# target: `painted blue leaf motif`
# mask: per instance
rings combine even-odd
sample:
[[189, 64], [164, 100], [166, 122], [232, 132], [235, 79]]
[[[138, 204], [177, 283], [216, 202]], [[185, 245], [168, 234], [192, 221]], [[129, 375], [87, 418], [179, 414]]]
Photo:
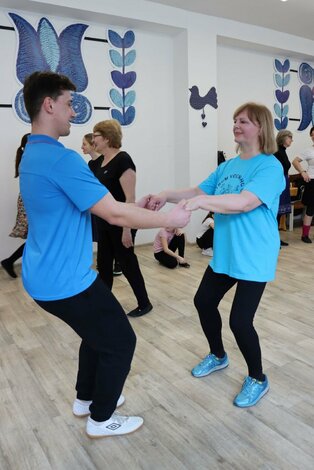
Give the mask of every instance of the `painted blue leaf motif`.
[[130, 30], [126, 32], [123, 39], [123, 46], [124, 48], [128, 48], [132, 46], [134, 43], [135, 39], [135, 35], [133, 31], [131, 30]]
[[60, 55], [60, 63], [57, 72], [65, 75], [69, 77], [77, 87], [77, 92], [81, 92], [85, 90], [88, 84], [88, 76], [84, 64], [81, 51], [81, 41], [84, 33], [89, 26], [77, 22], [77, 24], [73, 24], [65, 28], [61, 33], [59, 37]]
[[110, 59], [111, 61], [114, 66], [121, 68], [123, 67], [123, 60], [122, 55], [117, 51], [112, 49], [109, 51]]
[[109, 93], [111, 101], [112, 101], [114, 105], [120, 108], [123, 108], [124, 104], [123, 105], [123, 100], [122, 96], [120, 92], [114, 88], [112, 89], [111, 89]]
[[135, 83], [136, 79], [136, 72], [132, 71], [124, 74], [118, 71], [112, 71], [111, 74], [112, 79], [116, 86], [120, 88], [128, 88], [132, 86]]
[[79, 124], [84, 124], [90, 120], [92, 113], [92, 106], [89, 100], [84, 96], [74, 92], [75, 93], [72, 93], [73, 102], [72, 106], [76, 114], [76, 115], [71, 121], [72, 123]]
[[281, 129], [281, 121], [280, 121], [277, 119], [275, 119], [274, 122], [276, 129], [279, 130]]
[[132, 123], [135, 117], [135, 108], [132, 106], [130, 106], [126, 111], [124, 117], [124, 125], [128, 125]]
[[275, 93], [277, 100], [281, 104], [286, 102], [289, 98], [290, 93], [289, 90], [284, 91], [278, 90], [276, 90]]
[[134, 50], [130, 50], [125, 56], [125, 66], [129, 66], [133, 64], [136, 58], [136, 51]]
[[124, 119], [122, 114], [119, 110], [115, 109], [112, 109], [110, 110], [112, 119], [116, 119], [121, 125], [124, 125]]
[[49, 67], [52, 72], [56, 72], [59, 63], [60, 57], [59, 44], [58, 37], [52, 24], [45, 18], [41, 18], [38, 27], [38, 36], [42, 52], [45, 59]]
[[283, 83], [283, 87], [285, 87], [289, 84], [290, 80], [290, 74], [288, 74], [284, 76]]
[[123, 41], [120, 35], [114, 31], [112, 30], [108, 30], [108, 36], [110, 43], [114, 46], [118, 48], [122, 48], [123, 46]]
[[280, 118], [281, 116], [281, 108], [279, 104], [277, 103], [274, 104], [274, 109], [276, 116]]
[[17, 94], [14, 101], [14, 108], [19, 118], [26, 123], [30, 123], [30, 119], [25, 107], [23, 92], [22, 88]]
[[301, 81], [305, 84], [309, 85], [312, 82], [313, 78], [313, 70], [311, 66], [307, 63], [302, 63], [299, 68], [299, 77]]
[[312, 112], [313, 100], [312, 91], [310, 87], [306, 85], [302, 85], [299, 92], [302, 115], [302, 118], [298, 128], [301, 131], [307, 128], [311, 122], [312, 116]]
[[126, 107], [128, 107], [134, 104], [136, 97], [136, 92], [134, 91], [129, 91], [126, 95], [124, 101], [125, 108]]
[[287, 128], [288, 123], [288, 119], [286, 116], [282, 121], [281, 128], [283, 129]]
[[19, 35], [19, 46], [16, 64], [16, 74], [19, 81], [23, 84], [27, 76], [38, 70], [50, 70], [50, 69], [42, 53], [38, 38], [37, 32], [35, 30], [28, 22], [18, 15], [10, 12], [9, 14], [17, 28]]
[[282, 76], [278, 74], [275, 74], [275, 81], [276, 85], [280, 88], [284, 85], [283, 84]]
[[290, 63], [289, 59], [286, 59], [284, 62], [282, 69], [282, 71], [283, 73], [287, 73], [288, 72], [290, 67]]
[[282, 73], [283, 69], [283, 67], [281, 63], [278, 59], [275, 59], [275, 67], [278, 72]]
[[287, 104], [283, 107], [282, 112], [282, 118], [286, 117], [288, 113], [289, 109], [289, 106]]

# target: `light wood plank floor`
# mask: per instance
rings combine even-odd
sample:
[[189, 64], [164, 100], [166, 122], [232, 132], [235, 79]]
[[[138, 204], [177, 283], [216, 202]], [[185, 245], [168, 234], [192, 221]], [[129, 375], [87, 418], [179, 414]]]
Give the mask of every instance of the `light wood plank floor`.
[[[200, 380], [193, 378], [189, 371], [208, 351], [193, 304], [193, 296], [208, 261], [196, 246], [187, 246], [187, 256], [192, 268], [170, 271], [160, 266], [153, 258], [150, 246], [138, 247], [137, 251], [154, 309], [148, 316], [131, 320], [138, 338], [133, 366], [125, 387], [126, 402], [122, 409], [125, 414], [138, 414], [144, 416], [145, 424], [138, 432], [125, 437], [91, 440], [85, 435], [85, 419], [74, 418], [71, 411], [76, 374], [79, 340], [69, 327], [38, 308], [23, 290], [20, 278], [12, 281], [0, 268], [0, 470], [87, 470], [104, 469], [185, 470], [222, 469], [305, 470], [314, 468], [314, 377], [313, 368], [314, 346], [314, 296], [313, 292], [314, 246], [300, 242], [300, 228], [291, 233], [285, 233], [282, 237], [290, 242], [290, 246], [281, 250], [276, 281], [268, 285], [258, 312], [255, 324], [260, 334], [265, 370], [269, 377], [271, 390], [257, 406], [250, 409], [238, 409], [231, 404], [247, 370], [228, 326], [228, 317], [233, 291], [221, 302], [224, 326], [224, 342], [230, 358], [230, 367]], [[135, 307], [134, 296], [122, 275], [114, 281], [114, 292], [126, 310]]]

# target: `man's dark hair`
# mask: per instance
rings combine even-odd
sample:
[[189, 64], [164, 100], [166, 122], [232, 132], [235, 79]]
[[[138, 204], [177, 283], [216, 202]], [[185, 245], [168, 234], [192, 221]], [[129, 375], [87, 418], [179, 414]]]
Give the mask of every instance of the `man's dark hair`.
[[43, 72], [37, 71], [28, 76], [25, 81], [23, 90], [25, 106], [30, 118], [31, 122], [36, 118], [40, 111], [43, 102], [46, 97], [49, 97], [55, 100], [66, 90], [71, 91], [76, 91], [76, 87], [67, 76], [51, 72]]

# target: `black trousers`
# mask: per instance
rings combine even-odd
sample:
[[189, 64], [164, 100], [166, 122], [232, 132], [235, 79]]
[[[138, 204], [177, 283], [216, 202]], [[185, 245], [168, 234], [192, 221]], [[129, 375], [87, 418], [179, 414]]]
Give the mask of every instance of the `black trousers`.
[[136, 342], [136, 336], [123, 309], [108, 288], [99, 277], [94, 282], [88, 289], [73, 297], [52, 301], [41, 301], [35, 300], [43, 309], [64, 321], [82, 338], [79, 354], [79, 363], [76, 387], [78, 400], [93, 400], [90, 409], [92, 418], [96, 421], [104, 421], [110, 418], [116, 407], [117, 402], [123, 388], [124, 383], [129, 372]]
[[224, 274], [218, 274], [213, 271], [211, 267], [208, 267], [204, 274], [203, 278], [194, 299], [195, 306], [199, 314], [201, 325], [210, 347], [210, 352], [221, 358], [225, 353], [221, 334], [222, 326], [221, 317], [218, 308], [220, 302], [228, 290], [237, 284], [230, 315], [229, 322], [232, 332], [248, 366], [248, 372], [250, 376], [259, 380], [263, 380], [261, 352], [258, 335], [253, 325], [254, 316], [265, 288], [267, 282], [259, 282], [239, 280], [228, 276]]
[[[121, 240], [123, 228], [114, 226], [108, 227], [101, 223], [97, 225], [98, 235], [97, 268], [102, 279], [111, 291], [113, 283], [113, 262], [115, 258], [120, 263], [121, 269], [128, 281], [134, 293], [140, 308], [146, 307], [149, 302], [149, 300], [144, 281], [139, 265], [137, 257], [134, 251], [134, 247], [128, 248], [124, 247]], [[135, 240], [136, 230], [132, 230], [132, 234], [133, 244]]]
[[7, 257], [7, 261], [13, 264], [16, 261], [20, 258], [22, 257], [24, 249], [25, 243], [23, 243], [8, 259]]
[[[171, 251], [176, 252], [177, 249], [180, 257], [184, 257], [185, 247], [185, 236], [186, 235], [182, 234], [180, 235], [174, 235], [174, 236], [170, 242], [168, 247]], [[162, 265], [170, 269], [174, 269], [178, 264], [178, 263], [177, 259], [163, 251], [155, 253], [154, 254], [155, 259], [159, 261]]]
[[209, 228], [201, 237], [197, 238], [196, 237], [196, 242], [199, 247], [199, 248], [204, 249], [212, 248], [213, 246], [213, 242], [214, 230], [211, 228]]

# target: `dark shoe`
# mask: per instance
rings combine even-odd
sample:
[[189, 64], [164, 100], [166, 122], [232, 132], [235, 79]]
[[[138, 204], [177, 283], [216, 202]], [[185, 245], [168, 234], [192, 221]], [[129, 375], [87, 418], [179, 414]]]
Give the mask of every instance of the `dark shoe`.
[[179, 263], [179, 266], [182, 267], [186, 268], [190, 268], [190, 264], [186, 262], [184, 263]]
[[312, 243], [312, 240], [307, 236], [302, 236], [301, 239], [304, 243]]
[[152, 304], [149, 302], [146, 307], [145, 307], [141, 309], [138, 307], [135, 309], [129, 312], [127, 315], [131, 317], [139, 317], [144, 315], [150, 312], [153, 308]]
[[118, 276], [122, 275], [122, 271], [121, 268], [120, 263], [116, 261], [114, 264], [113, 271], [113, 276]]
[[280, 246], [289, 246], [289, 243], [285, 242], [281, 240], [280, 241]]
[[6, 259], [5, 259], [1, 261], [1, 264], [3, 268], [8, 274], [9, 276], [13, 278], [17, 278], [17, 276], [13, 268], [13, 263], [10, 262]]

